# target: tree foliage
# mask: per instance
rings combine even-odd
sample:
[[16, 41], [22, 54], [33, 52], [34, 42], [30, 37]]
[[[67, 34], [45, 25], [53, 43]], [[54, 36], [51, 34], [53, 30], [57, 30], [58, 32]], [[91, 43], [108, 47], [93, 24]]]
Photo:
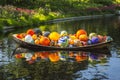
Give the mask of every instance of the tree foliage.
[[[42, 6], [43, 7], [47, 7], [45, 6], [49, 7], [48, 6], [53, 8], [54, 9], [58, 7], [61, 8], [67, 6], [70, 6], [70, 9], [73, 5], [74, 4], [87, 3], [91, 3], [104, 5], [108, 5], [112, 4], [116, 2], [116, 3], [120, 3], [119, 2], [118, 0], [0, 0], [0, 5], [12, 5], [20, 7], [35, 8], [37, 8], [38, 6], [38, 8]], [[64, 4], [65, 6], [63, 6]]]

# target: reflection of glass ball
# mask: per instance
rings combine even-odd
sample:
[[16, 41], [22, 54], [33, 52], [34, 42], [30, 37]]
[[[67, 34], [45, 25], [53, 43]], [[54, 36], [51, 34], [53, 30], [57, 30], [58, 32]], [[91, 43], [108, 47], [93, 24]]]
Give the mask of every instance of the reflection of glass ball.
[[31, 53], [26, 53], [25, 56], [26, 59], [31, 59], [32, 55]]
[[59, 52], [58, 54], [60, 58], [60, 60], [65, 61], [66, 61], [67, 57], [68, 59], [68, 54], [67, 54], [63, 52]]
[[91, 40], [93, 45], [94, 44], [95, 44], [99, 42], [99, 38], [97, 37], [93, 37]]
[[90, 58], [94, 60], [98, 59], [98, 55], [94, 54], [91, 53], [90, 56]]

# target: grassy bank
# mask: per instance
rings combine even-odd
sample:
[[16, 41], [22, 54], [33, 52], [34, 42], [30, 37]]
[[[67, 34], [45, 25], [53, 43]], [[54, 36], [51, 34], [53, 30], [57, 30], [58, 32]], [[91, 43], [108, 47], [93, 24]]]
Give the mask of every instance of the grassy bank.
[[91, 0], [60, 0], [62, 1], [54, 0], [34, 0], [34, 1], [32, 0], [28, 2], [25, 1], [27, 0], [15, 0], [11, 1], [3, 0], [2, 4], [1, 2], [0, 11], [1, 11], [0, 14], [1, 18], [0, 19], [0, 29], [3, 29], [4, 26], [8, 26], [25, 27], [36, 27], [40, 25], [45, 23], [47, 21], [55, 19], [71, 17], [81, 16], [96, 15], [113, 14], [118, 10], [120, 10], [120, 4], [117, 2], [110, 0], [97, 0], [99, 1]]

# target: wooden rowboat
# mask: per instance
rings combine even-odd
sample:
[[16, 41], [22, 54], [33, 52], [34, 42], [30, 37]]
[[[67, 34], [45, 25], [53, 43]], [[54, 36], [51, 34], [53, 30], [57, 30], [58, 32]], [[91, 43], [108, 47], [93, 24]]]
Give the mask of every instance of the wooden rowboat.
[[89, 51], [98, 50], [105, 49], [109, 47], [111, 42], [113, 41], [111, 39], [111, 41], [99, 43], [85, 46], [75, 47], [67, 47], [63, 48], [59, 47], [49, 46], [38, 45], [26, 42], [23, 41], [15, 37], [15, 35], [12, 35], [13, 39], [14, 41], [15, 39], [15, 42], [21, 46], [21, 47], [30, 49], [31, 50], [39, 51], [44, 50], [45, 51], [58, 50], [71, 51]]

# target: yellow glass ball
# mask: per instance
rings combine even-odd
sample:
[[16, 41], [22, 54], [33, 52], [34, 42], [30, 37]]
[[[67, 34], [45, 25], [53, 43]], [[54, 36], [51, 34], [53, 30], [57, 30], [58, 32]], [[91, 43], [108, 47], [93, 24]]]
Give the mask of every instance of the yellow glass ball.
[[56, 32], [52, 32], [51, 34], [50, 32], [49, 38], [52, 40], [56, 41], [60, 38], [60, 34]]

